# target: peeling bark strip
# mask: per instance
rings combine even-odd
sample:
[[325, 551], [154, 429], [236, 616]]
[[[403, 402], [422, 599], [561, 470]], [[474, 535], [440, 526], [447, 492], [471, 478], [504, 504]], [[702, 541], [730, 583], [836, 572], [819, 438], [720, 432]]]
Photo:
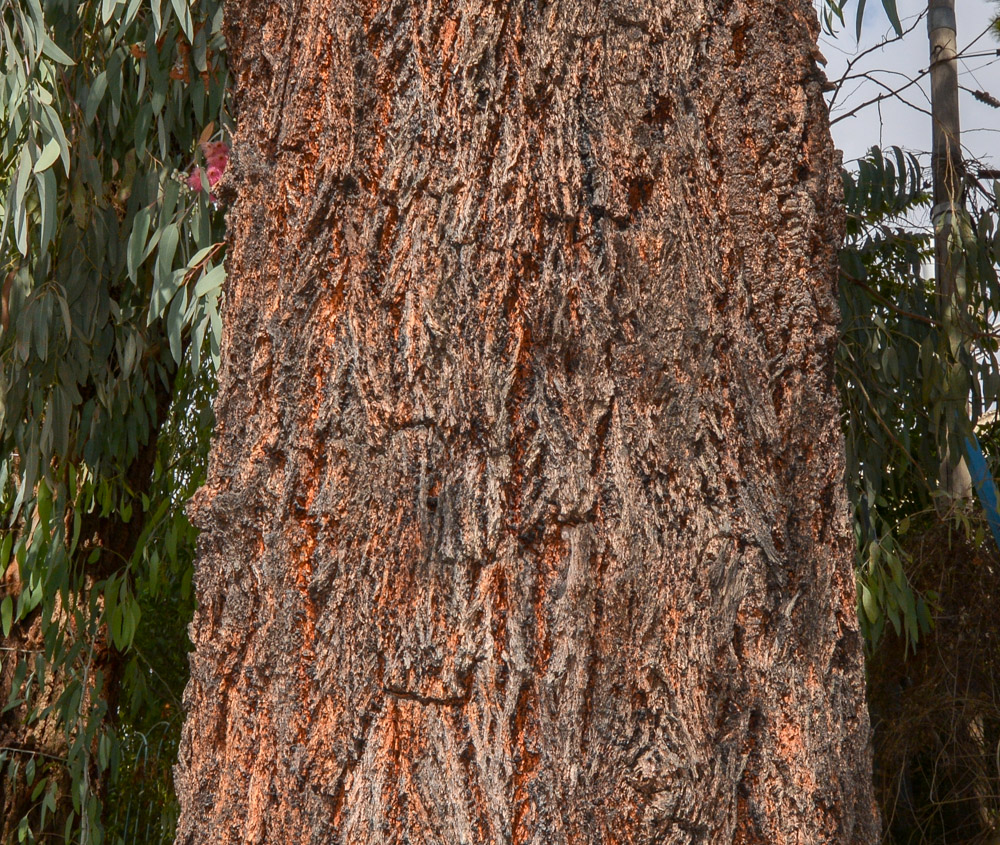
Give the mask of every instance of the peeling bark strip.
[[232, 0], [226, 11], [240, 124], [233, 153], [230, 276], [216, 439], [210, 481], [193, 508], [202, 531], [188, 720], [177, 778], [183, 809], [178, 843], [874, 843], [877, 839], [837, 414], [831, 376], [836, 330], [836, 249], [841, 233], [838, 174], [812, 54], [817, 28], [808, 0], [546, 0], [519, 2], [381, 0]]

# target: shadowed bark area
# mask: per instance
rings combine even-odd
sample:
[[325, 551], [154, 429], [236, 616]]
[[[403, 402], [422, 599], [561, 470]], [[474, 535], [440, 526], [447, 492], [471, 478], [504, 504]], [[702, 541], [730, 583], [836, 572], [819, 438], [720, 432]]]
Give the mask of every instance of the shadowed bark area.
[[183, 811], [177, 843], [875, 843], [877, 835], [837, 410], [831, 375], [836, 333], [836, 250], [841, 234], [838, 172], [814, 61], [815, 15], [807, 0], [554, 0], [520, 3], [311, 0], [233, 1], [225, 9], [239, 118], [227, 189], [232, 203], [225, 339], [210, 480], [191, 508], [202, 532], [188, 718], [177, 775]]

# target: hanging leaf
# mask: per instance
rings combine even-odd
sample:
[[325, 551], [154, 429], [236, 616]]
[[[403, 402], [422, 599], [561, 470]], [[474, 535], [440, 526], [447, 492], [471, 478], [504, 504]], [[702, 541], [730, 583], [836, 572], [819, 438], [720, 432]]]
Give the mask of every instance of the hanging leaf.
[[9, 594], [0, 601], [0, 627], [2, 627], [4, 637], [8, 637], [11, 631], [13, 619], [13, 602], [12, 598]]
[[33, 171], [37, 174], [46, 170], [50, 167], [59, 159], [61, 150], [59, 141], [55, 138], [51, 138], [44, 147], [33, 165]]
[[42, 52], [47, 56], [57, 62], [64, 65], [71, 66], [76, 62], [67, 54], [45, 34], [43, 41]]
[[896, 0], [882, 0], [883, 7], [896, 35], [901, 36], [903, 31], [896, 6]]

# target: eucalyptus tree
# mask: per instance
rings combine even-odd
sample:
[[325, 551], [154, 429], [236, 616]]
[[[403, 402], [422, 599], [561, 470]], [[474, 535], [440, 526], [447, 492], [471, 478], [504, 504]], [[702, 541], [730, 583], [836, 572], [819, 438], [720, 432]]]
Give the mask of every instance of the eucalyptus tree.
[[176, 744], [180, 691], [186, 677], [184, 624], [191, 611], [190, 579], [193, 532], [182, 511], [185, 500], [201, 482], [211, 422], [208, 359], [218, 354], [222, 237], [221, 207], [208, 189], [224, 164], [229, 125], [220, 6], [209, 0], [197, 4], [59, 0], [1, 0], [2, 45], [0, 77], [0, 508], [0, 841], [103, 841], [139, 841], [101, 802], [124, 793], [119, 773], [141, 788], [141, 742], [158, 722]]

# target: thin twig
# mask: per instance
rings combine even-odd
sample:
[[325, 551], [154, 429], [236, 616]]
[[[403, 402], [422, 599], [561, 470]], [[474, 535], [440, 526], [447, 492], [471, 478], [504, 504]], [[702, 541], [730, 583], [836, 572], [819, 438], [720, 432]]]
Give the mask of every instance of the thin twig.
[[0, 746], [0, 752], [10, 752], [25, 755], [42, 757], [63, 763], [66, 763], [66, 758], [38, 750], [26, 748], [20, 748], [9, 746]]
[[854, 65], [863, 58], [873, 52], [878, 51], [892, 43], [900, 40], [914, 30], [920, 22], [927, 15], [927, 10], [923, 10], [915, 19], [912, 25], [901, 33], [892, 37], [884, 37], [882, 41], [858, 54], [849, 61], [844, 74], [837, 83], [837, 87], [831, 96], [829, 107], [832, 111], [838, 96], [844, 83], [847, 79]]
[[[896, 97], [902, 92], [915, 85], [922, 79], [929, 74], [933, 65], [922, 70], [904, 85], [866, 101], [849, 111], [830, 120], [831, 126], [844, 119], [854, 116], [863, 109], [881, 102], [892, 97]], [[946, 61], [955, 61], [966, 57], [966, 52], [992, 28], [992, 23], [960, 52], [956, 53], [955, 57], [951, 57]], [[865, 54], [860, 54], [848, 65], [847, 72], [849, 73], [853, 62]], [[832, 110], [837, 90], [830, 102], [830, 109]], [[885, 45], [881, 44], [865, 52], [869, 53], [874, 49], [879, 49]], [[898, 36], [892, 40], [898, 40]], [[907, 32], [912, 31], [912, 27]]]

